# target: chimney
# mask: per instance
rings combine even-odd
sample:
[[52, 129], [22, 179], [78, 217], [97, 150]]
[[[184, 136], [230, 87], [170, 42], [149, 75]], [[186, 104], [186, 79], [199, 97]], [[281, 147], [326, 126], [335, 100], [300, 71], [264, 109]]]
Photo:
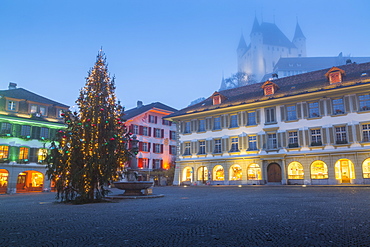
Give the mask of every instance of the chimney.
[[143, 102], [141, 101], [137, 101], [137, 108], [139, 108], [143, 106]]
[[9, 84], [8, 89], [11, 90], [12, 89], [16, 89], [17, 87], [17, 83], [9, 82]]

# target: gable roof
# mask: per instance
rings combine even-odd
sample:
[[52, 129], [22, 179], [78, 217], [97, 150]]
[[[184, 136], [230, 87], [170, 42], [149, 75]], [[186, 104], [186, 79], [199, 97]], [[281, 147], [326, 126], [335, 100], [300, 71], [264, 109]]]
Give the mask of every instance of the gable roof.
[[265, 22], [260, 25], [260, 32], [262, 33], [263, 39], [263, 44], [291, 48], [296, 48], [296, 47], [275, 24], [271, 23], [265, 23]]
[[172, 113], [177, 112], [177, 110], [162, 103], [158, 102], [155, 102], [150, 104], [141, 106], [142, 107], [136, 107], [128, 110], [124, 112], [125, 114], [125, 119], [127, 120], [139, 115], [152, 109], [159, 109], [171, 112]]
[[[183, 116], [195, 113], [208, 111], [256, 102], [260, 101], [292, 96], [306, 93], [333, 89], [333, 85], [330, 84], [325, 75], [328, 72], [329, 68], [311, 72], [273, 80], [273, 81], [279, 88], [274, 95], [265, 96], [261, 87], [265, 82], [258, 83], [236, 88], [220, 91], [227, 99], [219, 105], [212, 105], [212, 96], [199, 103], [180, 110], [179, 111], [168, 116], [168, 118], [179, 116]], [[370, 63], [359, 64], [353, 63], [348, 65], [338, 66], [338, 68], [344, 70], [346, 74], [342, 82], [337, 84], [335, 87], [341, 87], [346, 86], [346, 83], [357, 79], [356, 83], [364, 83], [363, 80], [370, 84]]]
[[69, 108], [69, 106], [55, 101], [49, 99], [34, 93], [25, 89], [21, 88], [14, 88], [16, 89], [0, 90], [0, 95], [6, 97], [8, 97], [16, 99], [22, 99], [39, 103], [57, 106], [67, 108]]

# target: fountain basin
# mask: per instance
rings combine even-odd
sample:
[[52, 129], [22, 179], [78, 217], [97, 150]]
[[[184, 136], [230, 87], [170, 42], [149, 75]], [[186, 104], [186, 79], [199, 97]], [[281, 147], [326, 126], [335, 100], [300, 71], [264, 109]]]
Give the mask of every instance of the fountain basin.
[[153, 182], [149, 181], [127, 181], [125, 182], [113, 182], [114, 186], [118, 189], [125, 190], [124, 194], [122, 195], [129, 196], [140, 196], [144, 195], [142, 192], [142, 190], [146, 189], [152, 186], [153, 184]]

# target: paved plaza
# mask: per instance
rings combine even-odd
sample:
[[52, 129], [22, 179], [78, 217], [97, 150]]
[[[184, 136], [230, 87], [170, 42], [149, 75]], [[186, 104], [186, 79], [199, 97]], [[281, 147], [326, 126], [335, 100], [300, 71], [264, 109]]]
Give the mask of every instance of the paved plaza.
[[[370, 246], [370, 187], [332, 187], [272, 186], [221, 186], [209, 187], [195, 186], [193, 187], [154, 187], [153, 193], [166, 195], [162, 198], [121, 200], [108, 203], [100, 203], [80, 205], [72, 205], [55, 203], [55, 193], [44, 193], [0, 195], [0, 246]], [[113, 190], [115, 194], [121, 191]]]

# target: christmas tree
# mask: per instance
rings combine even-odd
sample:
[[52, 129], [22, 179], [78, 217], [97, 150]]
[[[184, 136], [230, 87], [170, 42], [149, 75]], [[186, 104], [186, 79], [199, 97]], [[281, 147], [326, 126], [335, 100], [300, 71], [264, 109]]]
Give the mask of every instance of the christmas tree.
[[98, 54], [94, 67], [89, 71], [85, 86], [80, 91], [80, 95], [76, 102], [79, 108], [78, 112], [67, 111], [63, 115], [66, 125], [66, 129], [60, 130], [57, 135], [56, 140], [51, 147], [51, 152], [48, 159], [48, 165], [47, 173], [48, 177], [54, 181], [57, 192], [57, 199], [64, 201], [77, 200], [83, 202], [90, 202], [101, 198], [109, 192], [103, 187], [113, 180], [118, 178], [119, 171], [123, 169], [131, 154], [128, 149], [128, 145], [130, 141], [130, 136], [124, 124], [123, 119], [124, 112], [123, 108], [116, 99], [114, 78], [111, 79], [107, 68], [106, 59], [104, 54], [101, 50]]

